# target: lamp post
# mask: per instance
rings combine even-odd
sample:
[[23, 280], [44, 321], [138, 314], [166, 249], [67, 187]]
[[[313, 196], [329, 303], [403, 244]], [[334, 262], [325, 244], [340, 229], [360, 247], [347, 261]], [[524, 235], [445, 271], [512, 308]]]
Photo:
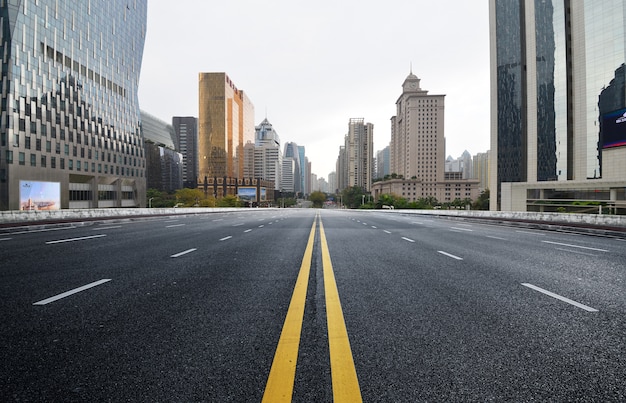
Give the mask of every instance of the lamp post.
[[149, 208], [153, 207], [152, 206], [152, 201], [154, 198], [155, 197], [151, 197], [150, 199], [149, 197]]

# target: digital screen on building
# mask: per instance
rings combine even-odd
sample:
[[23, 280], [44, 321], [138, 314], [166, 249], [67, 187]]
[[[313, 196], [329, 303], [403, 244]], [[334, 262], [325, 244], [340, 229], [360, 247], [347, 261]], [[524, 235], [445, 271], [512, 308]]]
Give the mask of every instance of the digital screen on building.
[[626, 108], [605, 114], [602, 119], [602, 149], [626, 146]]
[[20, 182], [20, 210], [26, 210], [30, 211], [39, 210], [59, 210], [61, 202], [60, 199], [60, 182], [54, 182], [26, 181], [22, 180]]
[[261, 192], [261, 196], [260, 201], [266, 201], [267, 199], [267, 189], [264, 187], [263, 186], [260, 190]]
[[238, 190], [237, 196], [238, 196], [240, 200], [251, 201], [256, 201], [256, 187], [239, 187]]

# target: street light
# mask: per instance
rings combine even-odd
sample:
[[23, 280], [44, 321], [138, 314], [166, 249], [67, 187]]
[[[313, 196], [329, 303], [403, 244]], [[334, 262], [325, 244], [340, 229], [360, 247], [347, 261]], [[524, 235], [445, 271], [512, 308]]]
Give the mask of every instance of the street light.
[[152, 201], [154, 198], [155, 197], [151, 197], [150, 199], [149, 197], [149, 208], [153, 207], [150, 205], [152, 205]]

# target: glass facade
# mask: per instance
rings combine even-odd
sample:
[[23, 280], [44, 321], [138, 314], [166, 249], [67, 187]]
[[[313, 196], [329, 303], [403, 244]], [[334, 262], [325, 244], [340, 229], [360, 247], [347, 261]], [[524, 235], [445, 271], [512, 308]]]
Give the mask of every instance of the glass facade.
[[[491, 209], [500, 209], [502, 198], [500, 183], [565, 182], [578, 182], [581, 189], [598, 180], [617, 181], [609, 186], [612, 190], [625, 175], [621, 171], [626, 134], [619, 124], [626, 122], [626, 0], [490, 0], [490, 11], [492, 19], [491, 38], [495, 53], [492, 59], [492, 82], [496, 98], [492, 106], [496, 149], [491, 178], [497, 183], [497, 198], [492, 199]], [[552, 185], [546, 183], [536, 188]], [[507, 196], [507, 204], [513, 200]]]
[[[67, 0], [63, 1], [45, 0], [0, 0], [2, 63], [2, 114], [0, 122], [0, 209], [16, 209], [20, 207], [19, 180], [44, 180], [59, 183], [61, 188], [61, 207], [105, 207], [138, 206], [145, 201], [145, 163], [143, 143], [140, 131], [140, 115], [137, 93], [146, 28], [147, 1], [143, 0]], [[93, 195], [92, 200], [82, 200], [72, 206], [71, 189], [88, 185], [90, 190], [81, 190], [82, 195]], [[28, 165], [21, 166], [8, 156], [25, 152], [35, 156]], [[101, 204], [97, 195], [113, 191], [115, 198], [106, 197]]]
[[255, 129], [254, 122], [254, 108], [244, 91], [238, 89], [225, 73], [199, 73], [199, 110], [198, 123], [199, 181], [204, 183], [206, 178], [242, 178], [244, 174], [244, 145], [248, 142], [254, 142]]
[[555, 22], [559, 22], [554, 16], [553, 1], [535, 0], [535, 13], [536, 72], [537, 114], [537, 154], [536, 158], [537, 168], [537, 181], [557, 180], [556, 163], [556, 125], [555, 102]]
[[526, 82], [525, 71], [525, 55], [522, 29], [524, 25], [523, 14], [523, 5], [521, 0], [495, 1], [497, 49], [497, 124], [498, 142], [497, 157], [498, 187], [501, 182], [521, 182], [526, 180], [526, 123], [525, 86]]
[[626, 62], [626, 2], [622, 0], [589, 0], [584, 2], [584, 24], [586, 87], [586, 96], [585, 103], [586, 109], [587, 141], [586, 148], [587, 152], [586, 173], [588, 178], [597, 178], [602, 177], [601, 167], [602, 157], [601, 143], [602, 137], [601, 127], [602, 117], [609, 113], [626, 107], [624, 97], [625, 91], [624, 87], [625, 75], [624, 63]]

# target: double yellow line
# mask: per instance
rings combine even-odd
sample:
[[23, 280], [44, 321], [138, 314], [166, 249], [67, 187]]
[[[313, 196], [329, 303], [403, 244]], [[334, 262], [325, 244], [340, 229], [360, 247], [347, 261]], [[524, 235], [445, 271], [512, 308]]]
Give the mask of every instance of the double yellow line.
[[273, 361], [262, 402], [290, 402], [292, 398], [301, 332], [303, 319], [317, 223], [319, 222], [319, 229], [323, 268], [331, 371], [333, 398], [335, 402], [361, 402], [362, 400], [356, 372], [335, 279], [322, 221], [318, 214], [312, 226], [294, 290]]

